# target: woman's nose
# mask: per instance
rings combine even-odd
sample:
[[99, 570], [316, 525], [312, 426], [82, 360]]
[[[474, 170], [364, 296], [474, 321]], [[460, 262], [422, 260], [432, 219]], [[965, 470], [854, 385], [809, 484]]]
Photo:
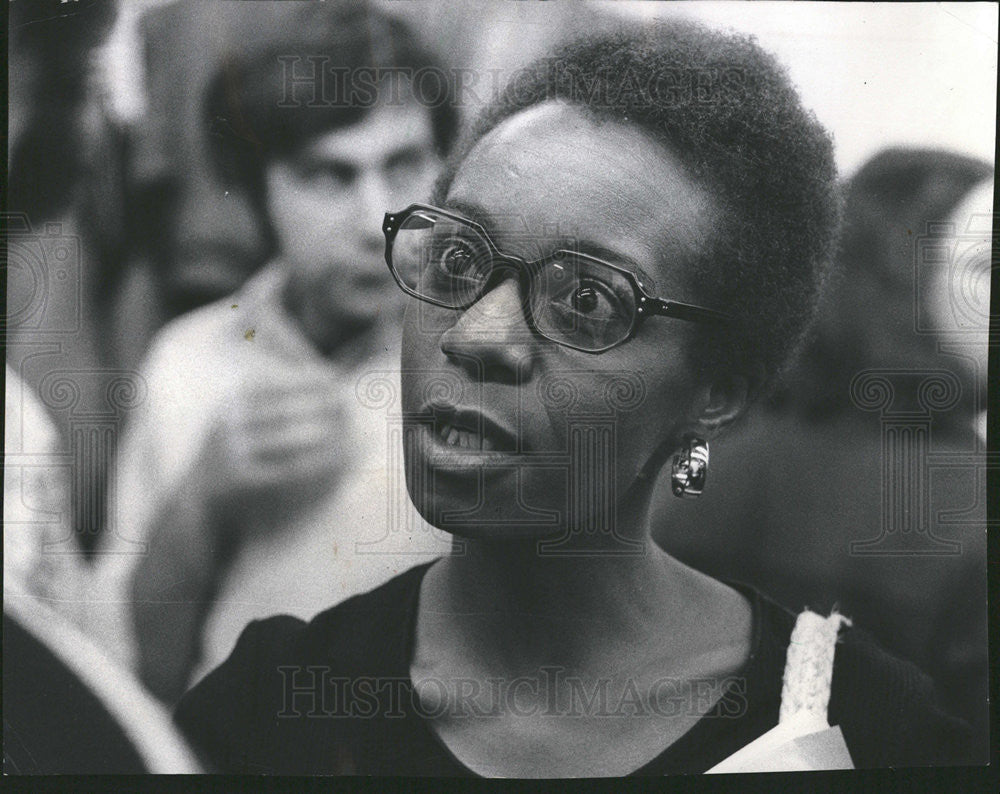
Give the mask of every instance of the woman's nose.
[[440, 343], [442, 351], [451, 359], [468, 369], [478, 380], [514, 383], [529, 377], [537, 351], [537, 338], [526, 323], [519, 285], [515, 274], [512, 273], [485, 294], [469, 309], [464, 310], [454, 325], [442, 334]]

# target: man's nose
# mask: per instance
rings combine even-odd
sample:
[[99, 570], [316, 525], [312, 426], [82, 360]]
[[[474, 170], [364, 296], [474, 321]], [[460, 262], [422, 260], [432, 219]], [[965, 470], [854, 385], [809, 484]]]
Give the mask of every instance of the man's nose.
[[472, 306], [463, 312], [453, 326], [442, 334], [440, 344], [445, 355], [467, 369], [477, 379], [509, 383], [529, 378], [537, 352], [538, 339], [526, 322], [517, 277], [512, 273], [485, 294]]

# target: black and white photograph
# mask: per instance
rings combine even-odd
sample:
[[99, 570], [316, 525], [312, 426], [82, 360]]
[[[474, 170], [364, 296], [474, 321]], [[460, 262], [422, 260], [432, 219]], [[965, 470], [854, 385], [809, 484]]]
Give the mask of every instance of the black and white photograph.
[[333, 0], [7, 0], [7, 164], [1, 227], [4, 271], [3, 775], [206, 775], [565, 779], [710, 775], [761, 783], [766, 772], [835, 773], [845, 787], [867, 774], [987, 773], [996, 756], [989, 617], [996, 608], [1000, 428], [988, 384], [1000, 382], [995, 199], [998, 3]]

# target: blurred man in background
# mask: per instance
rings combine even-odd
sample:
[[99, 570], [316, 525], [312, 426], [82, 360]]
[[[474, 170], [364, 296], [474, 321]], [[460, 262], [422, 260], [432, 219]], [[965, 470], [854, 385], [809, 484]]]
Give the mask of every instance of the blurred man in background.
[[[398, 373], [398, 343], [393, 337], [403, 304], [382, 257], [382, 215], [387, 209], [427, 192], [455, 132], [455, 108], [439, 82], [409, 78], [434, 64], [403, 23], [362, 3], [301, 6], [289, 35], [246, 58], [226, 63], [208, 91], [207, 115], [215, 136], [216, 164], [228, 185], [245, 191], [262, 211], [277, 252], [271, 262], [234, 294], [171, 322], [157, 335], [142, 369], [150, 396], [130, 425], [120, 456], [120, 478], [113, 496], [124, 531], [106, 546], [106, 574], [134, 606], [123, 627], [136, 629], [135, 661], [152, 690], [168, 701], [182, 692], [196, 663], [209, 670], [226, 655], [248, 621], [277, 611], [307, 616], [447, 547], [421, 522], [409, 523], [413, 533], [388, 531], [393, 518], [385, 420], [362, 407], [355, 392], [365, 372]], [[345, 92], [332, 82], [345, 76], [358, 90]]]
[[120, 251], [109, 270], [103, 308], [115, 328], [108, 342], [110, 357], [121, 367], [139, 367], [156, 332], [169, 320], [233, 293], [268, 261], [274, 251], [259, 213], [243, 190], [228, 189], [211, 165], [212, 151], [204, 104], [210, 83], [223, 64], [282, 40], [293, 24], [297, 4], [258, 2], [199, 2], [195, 0], [134, 0], [124, 6], [105, 61], [113, 95], [125, 116], [121, 182], [123, 229]]

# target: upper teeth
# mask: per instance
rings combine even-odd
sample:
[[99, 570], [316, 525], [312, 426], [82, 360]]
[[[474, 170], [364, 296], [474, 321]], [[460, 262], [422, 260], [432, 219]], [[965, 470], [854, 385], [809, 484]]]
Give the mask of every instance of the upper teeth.
[[448, 423], [443, 423], [439, 436], [447, 445], [462, 448], [478, 450], [490, 450], [494, 448], [493, 441], [479, 433], [469, 431], [463, 428], [455, 427]]

